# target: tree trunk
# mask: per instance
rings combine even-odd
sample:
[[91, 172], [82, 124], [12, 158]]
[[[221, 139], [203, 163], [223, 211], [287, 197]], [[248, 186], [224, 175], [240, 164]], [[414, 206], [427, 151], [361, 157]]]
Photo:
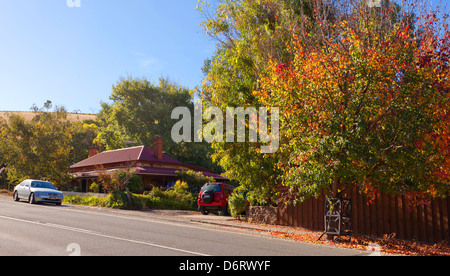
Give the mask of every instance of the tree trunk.
[[336, 197], [338, 194], [338, 190], [340, 182], [340, 178], [339, 177], [335, 177], [333, 182], [332, 187], [331, 193], [333, 197]]

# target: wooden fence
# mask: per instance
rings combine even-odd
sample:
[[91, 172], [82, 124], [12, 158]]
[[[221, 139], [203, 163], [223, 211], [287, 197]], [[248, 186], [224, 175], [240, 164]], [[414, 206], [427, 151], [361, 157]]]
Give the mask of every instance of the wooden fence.
[[[386, 194], [382, 193], [378, 195], [373, 204], [369, 205], [367, 199], [354, 189], [348, 196], [352, 202], [352, 210], [351, 214], [352, 222], [352, 232], [356, 234], [369, 235], [377, 236], [381, 237], [386, 234], [396, 233], [396, 238], [407, 240], [430, 242], [439, 242], [443, 240], [450, 240], [449, 230], [450, 226], [449, 216], [450, 212], [450, 198], [433, 200], [430, 204], [413, 207], [408, 208], [405, 197]], [[290, 205], [284, 212], [278, 209], [278, 224], [288, 226], [301, 227], [316, 230], [324, 230], [324, 218], [325, 198], [322, 194], [318, 199], [309, 199], [302, 203], [295, 206]]]

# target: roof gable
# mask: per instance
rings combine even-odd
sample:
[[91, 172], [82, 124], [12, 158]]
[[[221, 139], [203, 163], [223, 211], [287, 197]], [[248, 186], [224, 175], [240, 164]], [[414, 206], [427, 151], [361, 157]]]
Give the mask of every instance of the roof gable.
[[91, 157], [71, 166], [70, 169], [78, 168], [94, 166], [98, 166], [116, 163], [139, 162], [154, 162], [174, 164], [184, 164], [171, 158], [164, 154], [163, 155], [161, 160], [158, 160], [154, 153], [153, 149], [143, 146], [135, 147], [108, 151], [103, 152]]

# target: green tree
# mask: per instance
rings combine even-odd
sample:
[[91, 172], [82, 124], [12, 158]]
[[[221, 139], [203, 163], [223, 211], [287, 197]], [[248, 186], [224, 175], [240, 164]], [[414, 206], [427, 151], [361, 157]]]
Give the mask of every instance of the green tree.
[[[288, 187], [285, 199], [301, 200], [306, 196], [316, 195], [326, 186], [333, 194], [357, 182], [368, 195], [378, 186], [390, 187], [391, 191], [410, 186], [430, 194], [442, 194], [447, 185], [421, 185], [439, 174], [448, 178], [448, 173], [436, 164], [449, 164], [450, 158], [431, 154], [430, 135], [438, 136], [440, 152], [448, 152], [445, 128], [446, 111], [430, 114], [431, 110], [443, 110], [448, 69], [448, 35], [446, 15], [428, 10], [428, 1], [406, 1], [402, 7], [392, 1], [382, 1], [382, 7], [370, 8], [365, 1], [279, 0], [223, 0], [218, 2], [214, 12], [203, 1], [200, 9], [207, 18], [203, 23], [206, 33], [218, 41], [215, 55], [205, 62], [204, 71], [206, 75], [201, 91], [205, 104], [221, 107], [224, 111], [227, 106], [279, 106], [282, 116], [281, 125], [280, 150], [275, 154], [262, 154], [258, 152], [259, 145], [246, 143], [215, 143], [213, 156], [227, 172], [227, 176], [239, 181], [263, 203], [270, 203], [278, 198], [278, 184], [282, 183]], [[391, 94], [392, 105], [387, 104], [386, 95], [369, 96], [383, 91]], [[426, 175], [419, 170], [414, 173], [411, 167], [419, 168], [418, 164], [426, 165]], [[366, 176], [378, 176], [376, 181], [359, 181]], [[414, 142], [424, 145], [421, 153], [413, 147]], [[434, 83], [426, 73], [434, 70], [436, 78]], [[323, 134], [311, 133], [312, 126], [318, 128]], [[330, 117], [319, 116], [325, 109]], [[428, 98], [421, 94], [430, 92], [433, 98]], [[315, 62], [315, 68], [308, 65], [310, 60]], [[377, 55], [386, 60], [374, 60]], [[388, 167], [383, 161], [397, 166]], [[399, 46], [404, 41], [404, 50]], [[384, 110], [380, 115], [375, 113]]]
[[[287, 46], [292, 38], [291, 32], [292, 22], [297, 21], [298, 1], [276, 0], [255, 1], [251, 0], [225, 0], [220, 2], [212, 13], [209, 4], [201, 2], [200, 10], [206, 18], [202, 24], [207, 34], [217, 41], [217, 49], [215, 55], [206, 61], [203, 70], [206, 76], [202, 88], [201, 95], [205, 102], [204, 106], [210, 105], [219, 107], [224, 110], [228, 107], [241, 107], [252, 106], [258, 108], [261, 104], [256, 95], [251, 93], [258, 88], [258, 79], [265, 75], [270, 57], [286, 63], [292, 59], [292, 54], [288, 51]], [[279, 155], [273, 154], [262, 154], [258, 143], [224, 143], [213, 143], [215, 153], [212, 158], [224, 168], [228, 177], [237, 181], [246, 187], [253, 204], [274, 204], [278, 197], [278, 186], [282, 172], [277, 166]]]
[[53, 182], [56, 186], [60, 186], [71, 180], [67, 170], [71, 164], [70, 159], [72, 148], [72, 124], [67, 117], [67, 111], [62, 107], [55, 107], [53, 112], [49, 112], [52, 103], [48, 101], [42, 109], [38, 109], [35, 105], [32, 110], [37, 114], [31, 121], [27, 121], [22, 117], [18, 115], [10, 115], [7, 122], [0, 123], [1, 127], [0, 152], [0, 158], [7, 167], [8, 173], [8, 179], [13, 182], [19, 182], [27, 178], [40, 179], [47, 179]]
[[123, 79], [114, 86], [111, 96], [112, 104], [102, 103], [102, 109], [99, 115], [99, 132], [95, 142], [109, 150], [138, 145], [153, 146], [153, 140], [155, 136], [162, 136], [164, 143], [164, 151], [171, 157], [183, 162], [208, 168], [215, 168], [210, 158], [212, 151], [209, 145], [205, 143], [188, 144], [183, 142], [178, 144], [172, 140], [171, 131], [175, 121], [171, 119], [172, 110], [178, 107], [188, 107], [192, 115], [194, 109], [192, 97], [194, 92], [186, 88], [172, 83], [165, 79], [160, 79], [158, 86], [145, 79], [137, 79], [130, 78]]
[[81, 122], [73, 122], [72, 133], [72, 140], [71, 144], [72, 148], [70, 160], [71, 164], [77, 163], [85, 159], [89, 156], [89, 149], [96, 147], [102, 149], [104, 149], [95, 144], [95, 140], [98, 134], [99, 130], [99, 121], [89, 120]]

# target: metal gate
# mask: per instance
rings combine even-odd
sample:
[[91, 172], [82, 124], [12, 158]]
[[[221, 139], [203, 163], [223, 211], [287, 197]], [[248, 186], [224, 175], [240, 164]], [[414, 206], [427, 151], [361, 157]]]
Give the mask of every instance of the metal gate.
[[324, 213], [325, 230], [319, 239], [320, 240], [325, 234], [330, 235], [343, 236], [347, 236], [351, 235], [351, 231], [352, 227], [351, 222], [351, 209], [352, 207], [351, 200], [347, 199], [343, 199], [342, 197], [337, 198], [327, 197], [325, 201], [325, 215]]

